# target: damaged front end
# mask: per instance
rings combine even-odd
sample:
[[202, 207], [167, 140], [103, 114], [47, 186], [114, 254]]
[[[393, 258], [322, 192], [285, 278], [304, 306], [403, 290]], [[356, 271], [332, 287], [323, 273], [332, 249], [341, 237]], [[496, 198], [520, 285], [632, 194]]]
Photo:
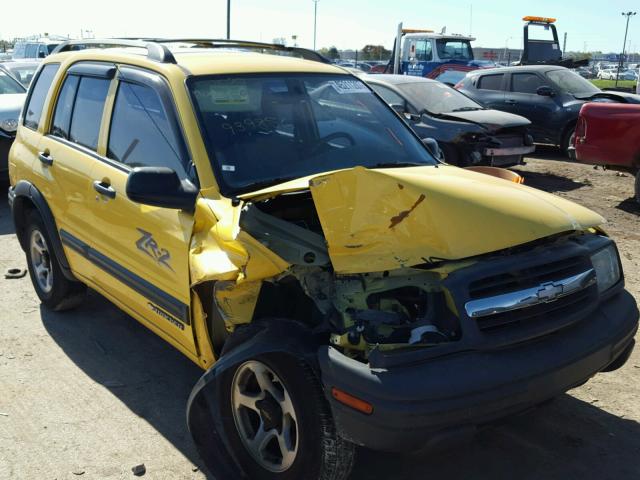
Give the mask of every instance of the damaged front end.
[[457, 343], [463, 336], [456, 300], [445, 282], [453, 273], [476, 263], [475, 257], [567, 232], [584, 231], [603, 222], [602, 218], [586, 209], [538, 191], [451, 166], [371, 170], [359, 167], [318, 176], [295, 188], [274, 188], [245, 196], [243, 204], [202, 199], [196, 214], [196, 228], [192, 248], [192, 284], [214, 281], [213, 300], [220, 318], [218, 325], [228, 335], [239, 325], [266, 318], [284, 318], [297, 321], [325, 337], [327, 344], [339, 348], [345, 355], [366, 363], [372, 354], [400, 349], [422, 349]]

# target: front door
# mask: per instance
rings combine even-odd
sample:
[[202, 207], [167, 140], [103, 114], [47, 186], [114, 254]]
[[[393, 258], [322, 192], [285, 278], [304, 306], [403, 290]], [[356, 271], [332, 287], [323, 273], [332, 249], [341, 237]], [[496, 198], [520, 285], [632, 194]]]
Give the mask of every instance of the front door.
[[551, 85], [535, 73], [512, 73], [510, 77], [510, 87], [505, 96], [505, 105], [502, 110], [522, 116], [530, 120], [532, 124], [530, 130], [536, 142], [547, 143], [554, 143], [558, 135], [553, 122], [558, 110], [562, 108], [555, 97], [537, 95], [538, 87]]
[[193, 217], [191, 213], [171, 209], [142, 205], [129, 200], [126, 194], [127, 177], [132, 168], [144, 166], [160, 166], [173, 168], [183, 178], [187, 178], [188, 160], [167, 87], [161, 78], [154, 74], [120, 67], [117, 83], [113, 86], [105, 117], [110, 118], [108, 132], [104, 132], [101, 140], [104, 150], [103, 161], [95, 163], [91, 175], [95, 198], [91, 219], [93, 233], [92, 238], [97, 264], [110, 275], [102, 274], [94, 279], [107, 293], [112, 292], [118, 299], [127, 299], [127, 306], [146, 319], [151, 329], [158, 330], [172, 338], [186, 350], [195, 354], [195, 346], [191, 320], [190, 303], [189, 247], [193, 226]]

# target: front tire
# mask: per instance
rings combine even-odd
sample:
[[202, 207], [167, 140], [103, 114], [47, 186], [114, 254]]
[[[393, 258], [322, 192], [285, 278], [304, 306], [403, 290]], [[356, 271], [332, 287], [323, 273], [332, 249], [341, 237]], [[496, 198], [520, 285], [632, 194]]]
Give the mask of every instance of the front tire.
[[86, 289], [81, 283], [68, 280], [63, 273], [58, 260], [52, 248], [52, 244], [39, 214], [35, 210], [30, 212], [25, 233], [26, 237], [27, 250], [26, 254], [29, 274], [36, 293], [44, 306], [52, 310], [59, 311], [72, 308], [81, 303], [85, 295]]
[[268, 354], [249, 359], [224, 375], [223, 384], [228, 395], [223, 395], [222, 416], [231, 447], [251, 480], [345, 480], [350, 474], [354, 457], [354, 445], [338, 436], [330, 411], [319, 384], [312, 371], [303, 361], [286, 354]]
[[635, 181], [635, 198], [637, 203], [640, 204], [640, 169], [636, 172]]

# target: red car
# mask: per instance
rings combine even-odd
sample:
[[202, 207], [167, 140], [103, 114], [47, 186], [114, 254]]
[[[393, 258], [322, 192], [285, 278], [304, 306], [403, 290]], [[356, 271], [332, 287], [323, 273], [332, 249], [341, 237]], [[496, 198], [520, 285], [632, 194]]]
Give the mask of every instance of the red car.
[[611, 169], [626, 171], [635, 175], [635, 198], [640, 204], [640, 105], [629, 104], [597, 103], [587, 103], [582, 106], [580, 113], [574, 139], [575, 155], [577, 160], [583, 163], [601, 165]]

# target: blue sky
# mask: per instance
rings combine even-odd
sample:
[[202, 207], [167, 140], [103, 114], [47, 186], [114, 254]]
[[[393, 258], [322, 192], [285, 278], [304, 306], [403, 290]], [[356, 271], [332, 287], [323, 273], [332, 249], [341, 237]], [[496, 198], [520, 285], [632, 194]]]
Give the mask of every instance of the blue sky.
[[[360, 48], [368, 43], [392, 45], [394, 32], [398, 22], [403, 21], [406, 27], [440, 29], [445, 25], [449, 33], [469, 34], [471, 4], [473, 8], [472, 34], [477, 38], [476, 46], [503, 48], [507, 42], [510, 48], [518, 48], [522, 42], [522, 16], [527, 15], [552, 16], [557, 18], [560, 34], [568, 32], [568, 50], [589, 50], [620, 51], [623, 42], [624, 20], [620, 12], [640, 8], [639, 0], [610, 0], [606, 2], [593, 0], [538, 0], [534, 2], [518, 2], [503, 0], [468, 1], [400, 0], [318, 0], [318, 47], [335, 45], [339, 48]], [[29, 13], [25, 14], [24, 3], [11, 1], [0, 25], [0, 39], [45, 32], [78, 36], [81, 28], [94, 31], [97, 36], [138, 35], [224, 37], [226, 29], [226, 0], [187, 0], [165, 3], [158, 0], [55, 0], [30, 0]], [[232, 36], [236, 38], [269, 41], [277, 37], [291, 38], [295, 33], [300, 45], [310, 47], [313, 41], [313, 0], [232, 0]], [[640, 14], [631, 20], [628, 45], [635, 51], [640, 50]]]

